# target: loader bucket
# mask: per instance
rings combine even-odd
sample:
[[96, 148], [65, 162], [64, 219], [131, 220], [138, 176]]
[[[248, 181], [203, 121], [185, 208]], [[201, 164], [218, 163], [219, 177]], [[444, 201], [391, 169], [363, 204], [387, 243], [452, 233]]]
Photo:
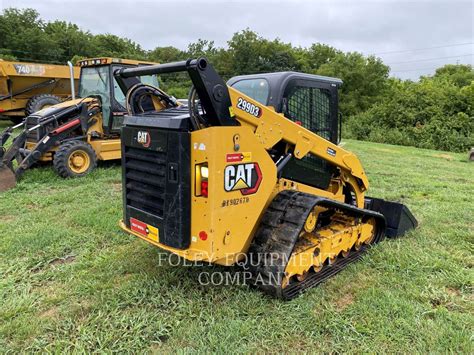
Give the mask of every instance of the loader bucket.
[[0, 192], [2, 192], [10, 189], [15, 187], [16, 185], [16, 177], [14, 172], [7, 166], [3, 165], [4, 166], [0, 166]]
[[386, 236], [390, 238], [401, 236], [411, 229], [414, 229], [419, 225], [416, 219], [408, 208], [408, 207], [400, 203], [388, 201], [381, 199], [369, 197], [365, 199], [365, 204], [366, 208], [383, 214], [386, 220]]

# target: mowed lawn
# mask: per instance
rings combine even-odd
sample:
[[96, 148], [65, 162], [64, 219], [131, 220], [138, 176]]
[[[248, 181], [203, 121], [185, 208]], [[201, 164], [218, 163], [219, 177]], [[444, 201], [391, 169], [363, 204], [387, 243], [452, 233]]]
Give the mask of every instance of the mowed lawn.
[[179, 349], [202, 352], [308, 351], [313, 352], [454, 352], [473, 353], [474, 299], [472, 294], [474, 217], [474, 163], [467, 162], [467, 155], [354, 141], [347, 141], [344, 146], [360, 156], [370, 179], [370, 195], [406, 203], [419, 220], [420, 228], [399, 239], [386, 241], [369, 251], [364, 258], [319, 287], [290, 302], [274, 300], [244, 286], [203, 286], [198, 283], [198, 274], [203, 271], [218, 271], [224, 268], [157, 265], [162, 251], [121, 231], [118, 226], [122, 211], [120, 165], [102, 163], [94, 173], [84, 179], [64, 180], [55, 175], [51, 167], [38, 168], [27, 172], [16, 189], [0, 194], [0, 352], [41, 351], [170, 352]]

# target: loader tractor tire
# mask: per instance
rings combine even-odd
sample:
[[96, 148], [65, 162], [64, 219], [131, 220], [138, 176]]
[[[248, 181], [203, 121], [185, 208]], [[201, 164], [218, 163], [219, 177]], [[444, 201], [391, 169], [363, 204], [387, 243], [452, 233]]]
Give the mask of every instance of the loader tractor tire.
[[94, 170], [97, 164], [97, 159], [96, 154], [91, 145], [83, 141], [76, 140], [63, 143], [58, 149], [53, 158], [53, 164], [56, 171], [62, 178], [71, 178], [84, 176]]
[[60, 98], [54, 95], [46, 94], [40, 94], [42, 95], [37, 95], [31, 98], [28, 102], [25, 109], [25, 115], [28, 116], [47, 107], [55, 105], [61, 102]]

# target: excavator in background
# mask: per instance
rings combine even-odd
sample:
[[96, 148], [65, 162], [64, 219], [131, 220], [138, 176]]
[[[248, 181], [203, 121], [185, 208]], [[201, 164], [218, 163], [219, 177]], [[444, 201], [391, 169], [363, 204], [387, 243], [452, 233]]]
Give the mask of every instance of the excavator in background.
[[[104, 57], [105, 58], [84, 59], [79, 62], [80, 70], [78, 97], [46, 108], [30, 114], [23, 122], [8, 128], [0, 135], [0, 192], [12, 188], [27, 169], [39, 162], [52, 162], [57, 173], [63, 177], [77, 177], [85, 175], [94, 169], [98, 160], [106, 160], [121, 159], [120, 141], [120, 132], [124, 115], [127, 111], [125, 93], [139, 83], [148, 83], [147, 88], [174, 104], [174, 100], [158, 89], [158, 79], [155, 75], [126, 79], [124, 92], [118, 85], [112, 74], [116, 69], [148, 66], [156, 63]], [[15, 135], [15, 130], [22, 130], [14, 139], [11, 145], [7, 146], [7, 141]]]
[[122, 132], [123, 218], [120, 224], [124, 230], [154, 245], [192, 261], [204, 261], [227, 266], [241, 264], [253, 285], [265, 292], [287, 301], [325, 280], [362, 256], [365, 251], [387, 237], [397, 237], [416, 227], [418, 222], [405, 205], [367, 196], [369, 180], [357, 156], [338, 145], [340, 134], [340, 117], [338, 113], [338, 87], [343, 83], [338, 79], [292, 72], [261, 74], [234, 77], [226, 84], [205, 58], [173, 63], [115, 70], [115, 79], [125, 91], [128, 78], [187, 71], [193, 84], [187, 106], [176, 106], [149, 92], [127, 96], [128, 113], [125, 117]]

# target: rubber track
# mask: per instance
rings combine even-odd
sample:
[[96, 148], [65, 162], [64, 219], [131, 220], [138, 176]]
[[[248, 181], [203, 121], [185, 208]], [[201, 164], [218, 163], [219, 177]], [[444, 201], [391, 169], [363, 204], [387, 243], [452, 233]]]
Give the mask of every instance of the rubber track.
[[360, 216], [369, 215], [375, 217], [378, 223], [374, 244], [382, 240], [384, 235], [385, 225], [384, 217], [380, 214], [328, 199], [296, 191], [286, 190], [278, 194], [268, 208], [263, 217], [254, 239], [249, 249], [246, 269], [252, 273], [253, 280], [252, 285], [272, 296], [286, 300], [291, 300], [306, 290], [319, 284], [340, 271], [352, 262], [360, 259], [368, 247], [364, 246], [358, 251], [352, 250], [347, 258], [339, 258], [333, 265], [325, 265], [319, 273], [312, 273], [304, 280], [300, 282], [293, 282], [282, 290], [281, 283], [287, 263], [309, 214], [317, 204], [344, 210], [349, 214]]

